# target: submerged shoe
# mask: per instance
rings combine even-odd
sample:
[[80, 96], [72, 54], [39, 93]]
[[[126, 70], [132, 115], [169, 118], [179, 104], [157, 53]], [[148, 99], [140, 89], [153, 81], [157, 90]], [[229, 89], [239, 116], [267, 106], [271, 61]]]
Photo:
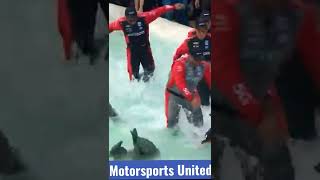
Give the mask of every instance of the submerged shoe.
[[145, 82], [148, 82], [150, 80], [150, 76], [148, 75], [144, 75], [142, 79], [144, 83]]
[[180, 132], [180, 127], [178, 126], [174, 126], [172, 129], [172, 135], [174, 136], [178, 136]]
[[142, 80], [145, 82], [149, 82], [150, 78], [153, 77], [153, 73], [145, 72], [144, 71]]
[[211, 142], [211, 141], [213, 138], [213, 130], [211, 128], [206, 132], [205, 137], [205, 139], [200, 143], [202, 144]]

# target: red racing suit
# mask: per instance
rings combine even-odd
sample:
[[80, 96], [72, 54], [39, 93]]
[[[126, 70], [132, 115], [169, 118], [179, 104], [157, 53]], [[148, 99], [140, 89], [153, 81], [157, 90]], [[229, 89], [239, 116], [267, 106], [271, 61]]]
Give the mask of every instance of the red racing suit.
[[[213, 78], [215, 86], [239, 112], [244, 118], [242, 118], [252, 125], [257, 126], [259, 125], [262, 119], [262, 107], [260, 101], [255, 97], [246, 83], [246, 80], [243, 73], [240, 69], [240, 51], [239, 42], [241, 30], [240, 32], [240, 14], [236, 7], [240, 4], [234, 0], [215, 0], [212, 4], [212, 8], [215, 13], [212, 25], [213, 34], [212, 41], [217, 46], [212, 46], [212, 51], [215, 52], [213, 64]], [[304, 12], [300, 21], [301, 23], [296, 31], [297, 36], [294, 44], [302, 57], [305, 67], [320, 88], [320, 60], [320, 52], [319, 54], [320, 46], [319, 32], [316, 29], [314, 10], [307, 7], [302, 7], [292, 6], [292, 7]], [[277, 118], [279, 126], [283, 128], [287, 128], [286, 121], [282, 105], [274, 86], [270, 86], [267, 91], [271, 98], [273, 103], [277, 110]]]
[[65, 59], [69, 60], [71, 58], [72, 50], [73, 37], [72, 26], [71, 22], [70, 11], [68, 7], [68, 0], [58, 0], [57, 3], [57, 11], [58, 19], [57, 17], [58, 23], [58, 29], [63, 41], [63, 44]]
[[127, 27], [125, 26], [129, 26], [126, 22], [126, 17], [122, 17], [110, 23], [109, 24], [109, 31], [110, 33], [114, 31], [119, 30], [123, 31], [125, 34], [125, 40], [128, 46], [127, 47], [127, 68], [129, 75], [129, 79], [132, 80], [132, 76], [131, 55], [131, 48], [136, 46], [140, 44], [148, 44], [146, 48], [150, 48], [149, 45], [149, 24], [155, 20], [163, 14], [167, 12], [175, 9], [175, 6], [170, 5], [166, 5], [155, 9], [148, 12], [138, 13], [138, 23], [142, 24], [143, 28], [137, 27], [131, 27], [130, 31], [134, 31], [134, 34], [130, 35], [131, 34], [126, 33]]
[[[201, 79], [205, 78], [205, 81], [211, 90], [211, 67], [210, 63], [203, 61], [195, 68], [190, 65], [188, 61], [189, 57], [188, 55], [182, 57], [175, 61], [171, 68], [169, 79], [166, 86], [165, 97], [165, 106], [166, 124], [166, 128], [168, 124], [168, 105], [169, 97], [174, 95], [167, 90], [169, 89], [175, 92], [175, 94], [179, 94], [184, 97], [185, 101], [191, 102], [190, 101], [196, 96], [200, 97], [197, 91], [197, 86]], [[198, 71], [196, 70], [199, 69]]]

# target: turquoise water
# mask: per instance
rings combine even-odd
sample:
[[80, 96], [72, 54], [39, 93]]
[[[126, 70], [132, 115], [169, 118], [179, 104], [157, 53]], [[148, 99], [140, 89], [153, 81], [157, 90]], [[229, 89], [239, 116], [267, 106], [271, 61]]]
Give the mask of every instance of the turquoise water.
[[196, 159], [207, 160], [211, 159], [211, 147], [209, 144], [203, 145], [199, 144], [203, 138], [205, 133], [210, 126], [210, 107], [203, 108], [205, 124], [204, 128], [198, 129], [188, 124], [184, 114], [182, 112], [179, 124], [181, 131], [177, 136], [173, 136], [171, 131], [165, 128], [164, 99], [164, 91], [173, 57], [176, 48], [179, 44], [171, 42], [166, 42], [154, 36], [151, 36], [151, 42], [153, 54], [155, 61], [156, 67], [154, 79], [148, 83], [129, 82], [126, 64], [126, 59], [125, 44], [122, 32], [114, 32], [110, 34], [109, 45], [109, 98], [112, 105], [120, 115], [118, 122], [109, 120], [109, 146], [110, 148], [120, 140], [124, 141], [123, 146], [128, 149], [132, 149], [133, 147], [130, 130], [137, 128], [139, 135], [152, 141], [159, 149], [161, 153], [161, 159], [168, 160], [189, 160]]

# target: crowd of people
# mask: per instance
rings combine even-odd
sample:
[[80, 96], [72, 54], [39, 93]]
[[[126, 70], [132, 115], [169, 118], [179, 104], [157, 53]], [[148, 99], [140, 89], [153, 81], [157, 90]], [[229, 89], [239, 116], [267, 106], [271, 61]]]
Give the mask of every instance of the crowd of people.
[[126, 7], [135, 7], [136, 11], [139, 12], [146, 12], [156, 8], [159, 7], [166, 5], [171, 5], [176, 3], [180, 3], [184, 5], [185, 7], [184, 9], [171, 11], [163, 14], [162, 17], [163, 17], [169, 20], [188, 26], [194, 27], [196, 18], [203, 12], [206, 11], [206, 12], [210, 12], [211, 5], [210, 7], [211, 0], [112, 0], [109, 2]]

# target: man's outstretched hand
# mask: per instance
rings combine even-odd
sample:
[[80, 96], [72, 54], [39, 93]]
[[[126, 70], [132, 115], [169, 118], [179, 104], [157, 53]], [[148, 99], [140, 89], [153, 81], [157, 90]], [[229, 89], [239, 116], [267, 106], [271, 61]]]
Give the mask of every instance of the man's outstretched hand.
[[185, 8], [185, 5], [181, 3], [177, 3], [175, 4], [174, 5], [176, 10], [180, 10]]

